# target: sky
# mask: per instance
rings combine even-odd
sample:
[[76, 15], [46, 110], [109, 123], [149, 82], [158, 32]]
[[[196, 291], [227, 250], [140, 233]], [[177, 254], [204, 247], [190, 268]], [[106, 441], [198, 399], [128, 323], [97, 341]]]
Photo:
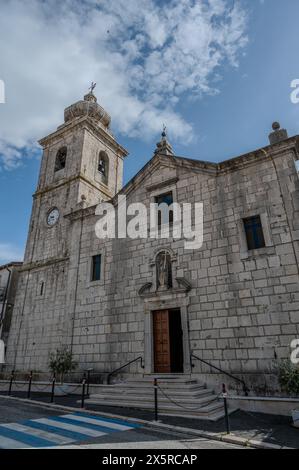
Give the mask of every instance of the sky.
[[297, 50], [299, 6], [298, 0], [174, 0], [63, 0], [0, 0], [0, 78], [5, 84], [5, 103], [0, 103], [0, 264], [22, 259], [26, 241], [33, 194], [36, 187], [42, 151], [36, 142], [62, 124], [64, 108], [83, 97], [92, 81], [98, 83], [95, 92], [100, 103], [112, 117], [112, 129], [116, 139], [131, 153], [125, 161], [124, 184], [152, 157], [164, 123], [176, 155], [216, 162], [231, 158], [267, 145], [272, 122], [278, 120], [291, 136], [299, 133], [299, 104], [293, 104], [290, 98], [292, 81], [299, 78], [299, 63]]

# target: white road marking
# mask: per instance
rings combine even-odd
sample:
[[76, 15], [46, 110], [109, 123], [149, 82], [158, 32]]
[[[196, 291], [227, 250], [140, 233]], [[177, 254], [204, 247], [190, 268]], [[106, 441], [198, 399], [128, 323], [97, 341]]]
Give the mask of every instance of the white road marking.
[[83, 416], [79, 415], [65, 415], [62, 417], [66, 418], [70, 418], [73, 420], [75, 420], [87, 423], [105, 427], [122, 431], [126, 430], [130, 430], [133, 429], [132, 427], [108, 421], [101, 420]]
[[107, 434], [101, 431], [98, 431], [94, 430], [84, 427], [66, 423], [46, 418], [39, 418], [34, 421], [39, 422], [50, 426], [54, 426], [58, 428], [64, 429], [79, 433], [84, 434], [87, 436], [96, 437], [103, 436]]
[[25, 448], [29, 448], [32, 447], [28, 445], [20, 441], [19, 441], [2, 436], [0, 436], [0, 448], [3, 449], [16, 449]]
[[2, 426], [6, 427], [6, 428], [14, 430], [23, 432], [27, 434], [46, 439], [53, 442], [57, 444], [67, 444], [73, 442], [74, 440], [66, 437], [60, 436], [60, 435], [45, 431], [37, 429], [17, 423], [11, 423], [7, 424], [2, 424]]

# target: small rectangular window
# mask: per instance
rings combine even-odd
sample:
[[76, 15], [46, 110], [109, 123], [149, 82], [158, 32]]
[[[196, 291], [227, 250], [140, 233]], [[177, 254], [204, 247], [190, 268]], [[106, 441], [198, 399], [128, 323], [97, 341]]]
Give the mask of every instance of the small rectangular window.
[[96, 255], [92, 257], [92, 281], [97, 281], [101, 279], [101, 255]]
[[44, 284], [43, 280], [40, 284], [40, 296], [43, 296], [44, 292]]
[[262, 225], [261, 223], [261, 219], [259, 215], [243, 219], [246, 237], [248, 249], [249, 250], [259, 249], [265, 247], [265, 242]]
[[[169, 192], [164, 194], [156, 196], [155, 199], [155, 203], [159, 205], [161, 204], [165, 204], [170, 207], [173, 203], [173, 196], [172, 192]], [[167, 217], [162, 215], [164, 215], [161, 210], [158, 209], [158, 226], [160, 226], [163, 224], [172, 224], [173, 222], [173, 210], [169, 210], [169, 213], [167, 213]]]

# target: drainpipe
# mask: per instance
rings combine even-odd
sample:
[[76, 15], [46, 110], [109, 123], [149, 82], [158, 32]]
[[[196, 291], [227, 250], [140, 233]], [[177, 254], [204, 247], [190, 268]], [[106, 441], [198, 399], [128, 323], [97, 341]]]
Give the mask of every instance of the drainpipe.
[[2, 305], [1, 313], [0, 318], [0, 340], [2, 336], [2, 329], [4, 317], [4, 312], [6, 304], [10, 283], [12, 272], [12, 271], [7, 265], [5, 269], [9, 272], [8, 280], [6, 286], [4, 297]]

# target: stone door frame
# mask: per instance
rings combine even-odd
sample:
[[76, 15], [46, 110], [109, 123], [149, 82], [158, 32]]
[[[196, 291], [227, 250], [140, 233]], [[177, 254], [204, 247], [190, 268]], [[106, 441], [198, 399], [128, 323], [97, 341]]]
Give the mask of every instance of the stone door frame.
[[183, 333], [182, 342], [183, 340], [183, 374], [191, 374], [190, 354], [189, 335], [188, 307], [189, 301], [187, 294], [178, 294], [162, 293], [156, 296], [145, 300], [144, 309], [144, 363], [145, 367], [144, 372], [146, 374], [154, 374], [154, 351], [153, 328], [153, 317], [152, 312], [159, 310], [167, 310], [180, 309], [181, 317], [181, 325]]

